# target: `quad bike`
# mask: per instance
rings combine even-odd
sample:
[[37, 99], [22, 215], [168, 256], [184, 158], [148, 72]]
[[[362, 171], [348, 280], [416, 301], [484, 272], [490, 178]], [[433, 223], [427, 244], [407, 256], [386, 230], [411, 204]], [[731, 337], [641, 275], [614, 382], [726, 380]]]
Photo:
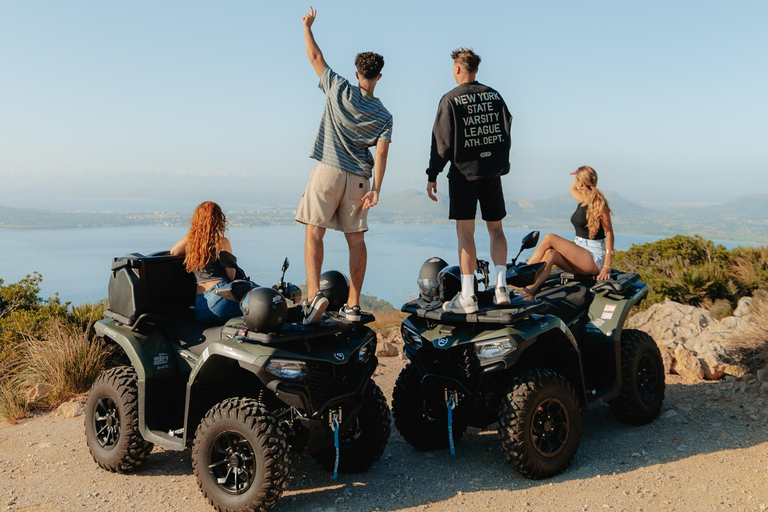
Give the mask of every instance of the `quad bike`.
[[[607, 403], [620, 421], [640, 425], [653, 421], [660, 412], [665, 392], [664, 371], [661, 355], [653, 339], [643, 331], [622, 329], [630, 309], [646, 296], [650, 288], [635, 274], [612, 272], [610, 280], [596, 281], [595, 276], [578, 276], [558, 271], [552, 272], [533, 300], [514, 295], [509, 306], [493, 306], [493, 289], [488, 289], [488, 263], [480, 261], [477, 267], [487, 290], [478, 292], [479, 312], [465, 315], [443, 312], [442, 301], [450, 300], [459, 289], [458, 266], [442, 269], [437, 285], [439, 296], [425, 294], [401, 307], [409, 316], [402, 322], [401, 331], [409, 364], [401, 371], [394, 390], [392, 408], [396, 426], [405, 439], [417, 449], [432, 450], [453, 447], [469, 426], [485, 428], [496, 422], [503, 452], [511, 466], [525, 477], [535, 479], [548, 478], [566, 470], [581, 443], [581, 412]], [[519, 254], [538, 243], [538, 231], [525, 236], [519, 253], [507, 267], [506, 282], [514, 288], [532, 284], [544, 269], [545, 264], [516, 264]]]
[[[138, 468], [155, 444], [174, 450], [192, 449], [192, 463], [199, 488], [216, 510], [267, 510], [277, 502], [286, 486], [290, 466], [289, 449], [298, 454], [308, 453], [327, 469], [342, 472], [365, 471], [382, 455], [390, 435], [390, 412], [383, 393], [371, 377], [377, 365], [375, 332], [364, 325], [374, 319], [370, 313], [354, 324], [334, 315], [326, 315], [319, 323], [303, 326], [300, 290], [282, 279], [269, 297], [285, 316], [266, 333], [248, 328], [248, 316], [231, 319], [223, 325], [198, 324], [191, 309], [195, 295], [195, 280], [184, 268], [183, 258], [160, 253], [147, 256], [133, 254], [114, 259], [109, 287], [110, 308], [96, 325], [97, 335], [117, 344], [130, 363], [103, 372], [93, 385], [86, 405], [85, 428], [88, 447], [97, 464], [108, 471], [125, 472]], [[236, 280], [216, 292], [231, 299], [239, 299], [256, 285]], [[289, 264], [285, 259], [283, 277]]]

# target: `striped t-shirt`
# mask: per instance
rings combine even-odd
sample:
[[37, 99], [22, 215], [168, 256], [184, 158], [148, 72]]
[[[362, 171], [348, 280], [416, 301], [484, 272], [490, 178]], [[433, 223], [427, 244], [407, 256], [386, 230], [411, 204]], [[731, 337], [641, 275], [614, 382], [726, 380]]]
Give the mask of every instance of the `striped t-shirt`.
[[356, 175], [371, 177], [374, 160], [369, 148], [379, 141], [391, 141], [392, 125], [392, 116], [379, 99], [370, 95], [360, 87], [351, 85], [349, 81], [332, 71], [330, 67], [325, 67], [320, 80], [319, 87], [326, 95], [326, 104], [312, 152], [309, 157]]

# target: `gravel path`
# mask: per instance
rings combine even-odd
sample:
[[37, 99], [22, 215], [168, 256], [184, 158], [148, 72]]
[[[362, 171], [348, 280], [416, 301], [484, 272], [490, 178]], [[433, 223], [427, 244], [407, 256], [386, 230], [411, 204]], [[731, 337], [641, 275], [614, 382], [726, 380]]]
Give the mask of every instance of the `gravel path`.
[[[495, 432], [473, 430], [458, 444], [456, 457], [446, 452], [417, 452], [394, 430], [384, 457], [364, 475], [341, 475], [336, 482], [309, 457], [294, 459], [288, 490], [273, 511], [359, 511], [432, 510], [441, 512], [467, 510], [552, 511], [560, 510], [695, 511], [709, 510], [768, 511], [768, 395], [754, 386], [722, 382], [686, 386], [668, 375], [667, 397], [661, 417], [648, 426], [632, 427], [618, 422], [606, 407], [584, 414], [583, 440], [572, 466], [565, 473], [546, 481], [524, 480], [508, 467], [499, 448]], [[52, 412], [14, 425], [0, 422], [0, 510], [37, 512], [94, 510], [125, 511], [212, 511], [197, 487], [191, 468], [190, 451], [176, 452], [156, 448], [139, 471], [124, 476], [98, 469], [85, 444], [82, 416], [69, 420]], [[384, 358], [375, 378], [390, 399], [395, 378], [405, 363], [395, 358]]]

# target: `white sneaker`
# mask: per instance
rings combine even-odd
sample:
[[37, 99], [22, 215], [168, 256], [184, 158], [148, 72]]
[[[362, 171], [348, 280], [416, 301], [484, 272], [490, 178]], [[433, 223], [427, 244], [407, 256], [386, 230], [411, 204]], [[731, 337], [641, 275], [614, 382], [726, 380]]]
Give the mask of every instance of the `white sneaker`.
[[321, 318], [329, 303], [328, 299], [324, 296], [322, 292], [318, 291], [313, 300], [305, 304], [303, 324], [307, 325], [318, 322]]
[[473, 295], [465, 300], [462, 296], [460, 291], [452, 300], [443, 304], [443, 310], [446, 312], [460, 314], [466, 314], [475, 313], [479, 310], [477, 297]]
[[510, 305], [510, 296], [507, 288], [502, 286], [503, 287], [496, 287], [495, 289], [494, 304], [499, 305]]

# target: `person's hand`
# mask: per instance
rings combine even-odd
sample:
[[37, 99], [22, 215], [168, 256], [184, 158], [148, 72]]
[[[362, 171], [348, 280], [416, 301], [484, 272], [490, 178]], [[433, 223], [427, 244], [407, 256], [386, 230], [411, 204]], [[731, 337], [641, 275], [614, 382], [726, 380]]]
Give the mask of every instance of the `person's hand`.
[[428, 181], [426, 190], [428, 195], [430, 199], [436, 202], [438, 200], [435, 194], [436, 194], [437, 190], [437, 186], [436, 182], [429, 182]]
[[379, 191], [371, 190], [364, 195], [362, 199], [363, 204], [362, 207], [365, 210], [370, 209], [378, 203]]
[[611, 268], [608, 266], [603, 266], [597, 278], [599, 280], [609, 280], [611, 276]]
[[310, 6], [310, 12], [307, 14], [303, 15], [302, 19], [304, 27], [306, 28], [310, 28], [314, 22], [316, 17], [317, 11]]

